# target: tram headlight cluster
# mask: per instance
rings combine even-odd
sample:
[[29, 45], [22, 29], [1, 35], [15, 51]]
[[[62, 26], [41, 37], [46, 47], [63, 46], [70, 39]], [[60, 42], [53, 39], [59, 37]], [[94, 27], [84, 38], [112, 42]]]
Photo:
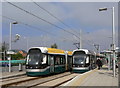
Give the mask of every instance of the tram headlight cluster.
[[34, 63], [37, 65], [38, 65], [38, 62]]
[[80, 63], [83, 64], [83, 62]]
[[26, 68], [29, 68], [27, 65]]

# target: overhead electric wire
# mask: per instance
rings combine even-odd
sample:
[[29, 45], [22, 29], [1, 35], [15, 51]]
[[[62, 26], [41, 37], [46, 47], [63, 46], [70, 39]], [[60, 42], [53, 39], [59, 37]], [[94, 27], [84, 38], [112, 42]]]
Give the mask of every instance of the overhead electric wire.
[[[36, 27], [29, 24], [24, 23], [20, 21], [16, 20], [12, 18], [10, 18], [6, 16], [0, 15], [1, 16], [5, 18], [10, 20], [17, 21], [17, 22], [22, 24], [31, 28], [33, 28], [38, 30], [49, 34], [49, 35], [56, 36], [56, 34], [55, 34], [48, 32]], [[67, 40], [66, 38], [62, 36], [63, 38]], [[59, 37], [61, 37], [60, 35]], [[59, 35], [57, 35], [57, 36], [58, 36]]]
[[25, 10], [22, 8], [12, 3], [7, 1], [8, 0], [3, 0], [5, 1], [11, 5], [27, 13], [43, 21], [53, 26], [63, 30], [68, 33], [74, 35], [78, 38], [80, 38], [78, 36], [62, 28], [46, 20], [30, 12], [26, 10]]
[[[28, 11], [23, 9], [24, 8], [19, 7], [16, 5], [12, 3], [7, 1], [8, 0], [3, 0], [15, 7], [33, 16], [45, 22], [54, 26], [67, 32], [68, 33], [69, 33], [75, 36], [79, 39], [80, 39], [78, 36], [73, 33], [70, 32], [52, 23], [38, 16], [37, 16], [34, 14]], [[37, 27], [34, 27], [28, 24], [26, 24], [22, 22], [21, 23], [30, 27], [36, 28]], [[93, 44], [88, 44], [91, 45]], [[52, 15], [52, 14], [51, 13], [51, 15]], [[54, 15], [53, 14], [53, 16], [54, 16]], [[38, 29], [39, 28], [37, 28], [37, 29]]]
[[55, 34], [48, 32], [42, 29], [36, 27], [29, 24], [24, 23], [16, 20], [12, 18], [10, 18], [6, 16], [0, 15], [1, 16], [7, 19], [19, 22], [20, 23], [31, 28], [33, 28], [41, 31], [47, 33], [51, 35], [55, 35]]
[[89, 45], [93, 45], [92, 46], [94, 45], [92, 44], [88, 41], [82, 40], [85, 42]]
[[86, 42], [84, 39], [83, 41], [87, 43], [89, 45], [94, 47], [95, 49], [96, 47], [95, 48], [96, 43], [92, 41], [87, 39]]
[[92, 44], [90, 45], [94, 45], [96, 43], [92, 41], [87, 39], [85, 36], [84, 38], [86, 38], [86, 40], [90, 43]]
[[61, 20], [57, 17], [55, 16], [50, 12], [38, 4], [32, 0], [31, 1], [40, 8], [45, 11], [50, 15], [56, 19], [64, 25], [69, 28], [73, 31], [77, 33], [77, 32], [71, 29], [70, 26], [69, 26], [66, 24]]

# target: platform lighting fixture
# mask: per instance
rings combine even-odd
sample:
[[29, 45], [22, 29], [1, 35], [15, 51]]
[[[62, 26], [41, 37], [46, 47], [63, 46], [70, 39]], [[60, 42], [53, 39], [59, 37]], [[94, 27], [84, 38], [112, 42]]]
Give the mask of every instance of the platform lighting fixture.
[[107, 8], [99, 8], [99, 11], [103, 11], [107, 10]]
[[[116, 59], [115, 52], [115, 46], [116, 48], [115, 43], [115, 20], [114, 11], [114, 7], [112, 7], [112, 45], [113, 49], [112, 47], [113, 55], [113, 74], [114, 78], [116, 74], [115, 70], [116, 72], [116, 68], [115, 59]], [[99, 11], [104, 11], [108, 9], [109, 8], [99, 8]]]

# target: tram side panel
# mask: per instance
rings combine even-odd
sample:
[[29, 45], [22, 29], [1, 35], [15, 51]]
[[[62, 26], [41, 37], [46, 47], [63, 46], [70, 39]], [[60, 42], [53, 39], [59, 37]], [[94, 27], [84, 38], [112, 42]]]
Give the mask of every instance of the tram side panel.
[[66, 61], [65, 66], [66, 71], [71, 71], [72, 67], [72, 51], [65, 51], [65, 57]]
[[57, 55], [54, 57], [55, 61], [54, 59], [55, 63], [55, 73], [58, 73], [65, 72], [66, 68], [65, 70], [65, 63], [66, 63], [65, 59], [65, 55]]
[[[48, 55], [48, 63], [49, 69], [48, 74], [53, 73], [54, 73], [54, 69], [55, 71], [54, 66], [54, 56], [52, 55]], [[46, 74], [45, 73], [45, 75], [46, 75]]]
[[67, 65], [67, 69], [68, 67], [67, 71], [71, 71], [72, 69], [72, 56], [68, 56]]
[[89, 70], [94, 69], [98, 66], [96, 64], [96, 60], [97, 60], [95, 55], [90, 55], [90, 63]]

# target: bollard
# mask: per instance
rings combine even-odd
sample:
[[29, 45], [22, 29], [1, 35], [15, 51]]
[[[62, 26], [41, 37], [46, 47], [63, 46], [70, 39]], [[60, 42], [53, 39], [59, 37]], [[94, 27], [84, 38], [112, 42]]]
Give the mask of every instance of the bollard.
[[12, 72], [11, 67], [11, 57], [12, 56], [8, 57], [9, 62], [8, 67], [9, 65], [9, 72]]
[[23, 64], [19, 63], [19, 71], [22, 71], [22, 65]]

